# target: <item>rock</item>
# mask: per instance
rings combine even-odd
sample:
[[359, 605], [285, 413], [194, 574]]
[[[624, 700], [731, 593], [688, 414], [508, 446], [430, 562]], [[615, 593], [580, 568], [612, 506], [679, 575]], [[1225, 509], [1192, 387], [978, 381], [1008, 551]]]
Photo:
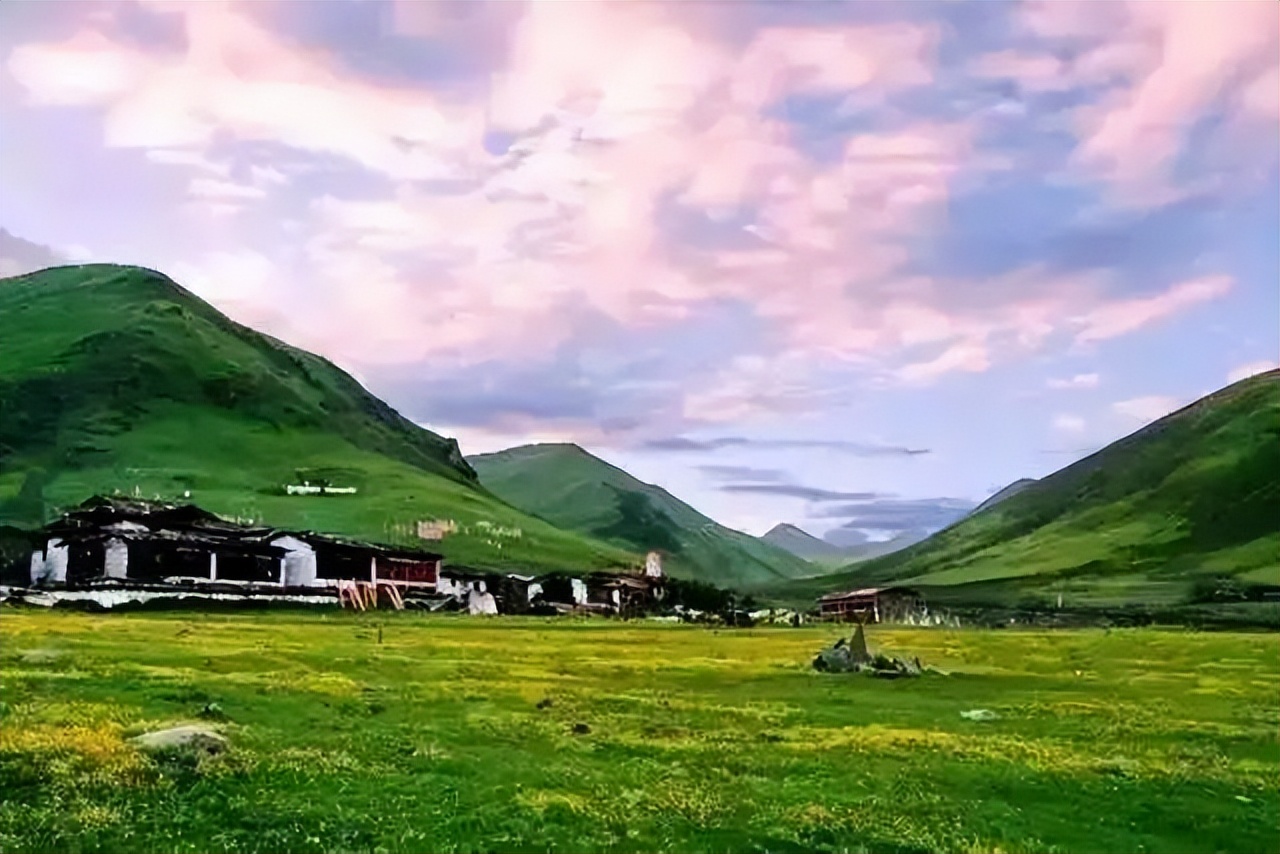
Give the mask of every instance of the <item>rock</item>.
[[849, 641], [842, 638], [830, 647], [820, 652], [811, 663], [814, 668], [820, 672], [836, 673], [863, 672], [873, 677], [885, 679], [920, 676], [925, 670], [917, 658], [906, 660], [895, 658], [881, 654], [871, 655], [867, 649], [863, 627], [859, 625]]
[[584, 723], [575, 723], [571, 730], [575, 734], [582, 735], [589, 734], [591, 730], [590, 726]]
[[19, 655], [20, 660], [24, 663], [31, 664], [46, 664], [54, 662], [63, 657], [64, 654], [60, 651], [51, 649], [30, 649], [22, 651]]
[[836, 646], [822, 651], [813, 660], [813, 667], [820, 672], [842, 673], [854, 670], [858, 667], [853, 661], [849, 649], [843, 643], [843, 639]]
[[867, 646], [863, 624], [859, 623], [856, 628], [849, 642], [850, 653], [854, 662], [859, 664], [868, 662], [872, 659]]
[[229, 744], [226, 738], [213, 730], [204, 727], [190, 725], [170, 728], [140, 735], [130, 740], [141, 749], [150, 752], [183, 751], [215, 755], [226, 750]]
[[538, 702], [535, 707], [541, 710], [549, 708], [553, 706], [553, 701], [550, 697], [546, 697]]
[[960, 716], [966, 720], [975, 721], [986, 721], [997, 720], [1000, 716], [993, 711], [986, 709], [975, 709], [960, 712]]
[[909, 674], [904, 671], [896, 669], [871, 669], [867, 672], [873, 677], [884, 679], [895, 679], [914, 674]]

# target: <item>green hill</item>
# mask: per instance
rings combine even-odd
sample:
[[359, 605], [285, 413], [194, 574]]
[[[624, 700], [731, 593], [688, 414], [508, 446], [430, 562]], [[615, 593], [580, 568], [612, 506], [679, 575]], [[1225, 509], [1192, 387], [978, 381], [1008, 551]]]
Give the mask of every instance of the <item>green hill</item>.
[[[413, 425], [329, 362], [235, 323], [161, 274], [134, 267], [88, 265], [56, 268], [0, 280], [0, 522], [31, 526], [95, 493], [122, 492], [176, 499], [190, 491], [190, 501], [225, 515], [384, 541], [414, 542], [419, 519], [452, 519], [460, 528], [437, 546], [450, 560], [485, 566], [537, 569], [591, 568], [637, 561], [636, 556], [526, 516], [484, 490], [454, 442]], [[284, 486], [304, 480], [358, 489], [354, 496], [288, 496]]]
[[1280, 584], [1280, 371], [1272, 371], [1239, 382], [1206, 397], [1019, 491], [908, 549], [850, 567], [840, 573], [790, 586], [785, 593], [796, 600], [837, 589], [894, 582], [929, 588], [935, 600], [1045, 604], [1062, 595], [1064, 605], [1085, 606], [1123, 604], [1176, 605], [1204, 595], [1228, 577], [1237, 589], [1255, 584]]
[[970, 516], [984, 511], [1017, 494], [1038, 481], [1034, 479], [1024, 478], [1016, 481], [1001, 489], [989, 497], [971, 511]]
[[486, 487], [515, 506], [563, 528], [588, 534], [634, 551], [658, 550], [665, 553], [664, 568], [675, 575], [726, 586], [745, 586], [814, 574], [815, 568], [798, 557], [754, 537], [721, 526], [661, 488], [645, 483], [572, 444], [542, 444], [525, 446], [467, 458]]

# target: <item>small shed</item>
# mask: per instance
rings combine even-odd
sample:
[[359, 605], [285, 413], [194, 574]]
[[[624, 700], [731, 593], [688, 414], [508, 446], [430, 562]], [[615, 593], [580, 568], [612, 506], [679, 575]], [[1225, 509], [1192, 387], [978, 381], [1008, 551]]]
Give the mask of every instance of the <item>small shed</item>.
[[630, 612], [644, 609], [664, 597], [664, 580], [662, 576], [639, 575], [618, 573], [598, 572], [589, 574], [585, 579], [586, 595], [586, 604], [605, 605], [619, 612]]
[[820, 612], [823, 619], [865, 623], [898, 622], [908, 615], [922, 612], [925, 607], [924, 599], [916, 590], [903, 587], [888, 587], [884, 588], [868, 588], [828, 594], [818, 600]]

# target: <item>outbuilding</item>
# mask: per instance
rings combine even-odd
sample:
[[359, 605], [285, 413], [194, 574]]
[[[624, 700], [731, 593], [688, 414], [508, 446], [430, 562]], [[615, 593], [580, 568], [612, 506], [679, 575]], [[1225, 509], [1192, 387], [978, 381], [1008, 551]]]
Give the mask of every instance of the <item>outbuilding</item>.
[[916, 590], [903, 587], [888, 587], [884, 588], [868, 588], [828, 594], [818, 600], [820, 612], [823, 619], [839, 621], [851, 621], [863, 623], [898, 622], [911, 615], [923, 613], [925, 606], [924, 599]]

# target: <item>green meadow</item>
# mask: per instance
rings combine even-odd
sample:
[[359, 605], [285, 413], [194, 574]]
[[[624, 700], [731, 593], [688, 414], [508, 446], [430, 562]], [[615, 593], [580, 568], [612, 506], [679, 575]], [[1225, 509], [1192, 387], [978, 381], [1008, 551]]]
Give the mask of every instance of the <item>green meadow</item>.
[[[1276, 635], [1151, 629], [1078, 631], [871, 629], [872, 649], [917, 656], [946, 673], [899, 681], [816, 674], [808, 662], [841, 628], [726, 630], [649, 623], [310, 612], [90, 614], [0, 609], [0, 851], [159, 851], [494, 851], [1259, 852], [1280, 850], [1280, 650]], [[215, 757], [155, 759], [132, 748], [130, 735], [201, 718], [230, 738], [231, 750]], [[981, 708], [994, 719], [969, 721], [960, 713]]]

